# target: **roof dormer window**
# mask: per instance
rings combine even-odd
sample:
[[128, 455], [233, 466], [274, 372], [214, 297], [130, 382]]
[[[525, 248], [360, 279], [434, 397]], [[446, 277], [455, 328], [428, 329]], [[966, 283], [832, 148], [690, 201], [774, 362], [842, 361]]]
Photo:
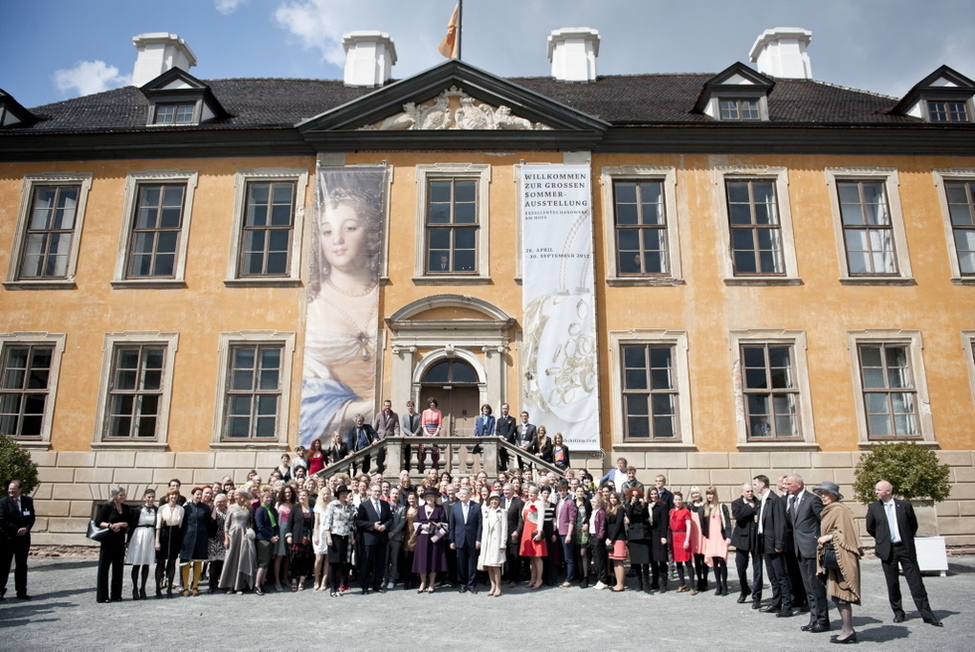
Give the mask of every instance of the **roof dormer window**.
[[941, 66], [910, 89], [891, 111], [892, 114], [910, 116], [934, 123], [972, 123], [973, 103], [975, 96], [975, 82], [947, 66]]
[[198, 121], [195, 119], [197, 102], [179, 102], [177, 103], [159, 103], [155, 105], [155, 115], [154, 124], [192, 124]]
[[963, 101], [928, 100], [927, 104], [928, 108], [928, 117], [931, 122], [970, 122], [967, 102]]
[[741, 63], [736, 63], [713, 77], [705, 83], [693, 110], [697, 113], [702, 113], [716, 120], [731, 122], [757, 122], [769, 120], [768, 97], [775, 82], [770, 78]]
[[179, 68], [172, 68], [140, 88], [149, 101], [149, 111], [147, 123], [153, 126], [185, 126], [196, 125], [228, 115], [213, 94], [209, 86]]

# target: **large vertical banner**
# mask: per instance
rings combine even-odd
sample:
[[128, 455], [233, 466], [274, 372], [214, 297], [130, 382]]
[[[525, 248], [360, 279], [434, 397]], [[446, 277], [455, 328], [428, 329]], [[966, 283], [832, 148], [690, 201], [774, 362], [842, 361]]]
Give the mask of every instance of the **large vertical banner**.
[[375, 411], [375, 392], [377, 365], [378, 289], [384, 246], [387, 184], [385, 167], [323, 167], [318, 169], [310, 260], [311, 269], [308, 286], [303, 376], [299, 430], [299, 444], [308, 447], [315, 438], [321, 438], [327, 448], [332, 431], [344, 433], [359, 412], [370, 421]]
[[523, 384], [523, 409], [528, 411], [532, 423], [545, 426], [551, 439], [559, 431], [572, 450], [599, 450], [599, 417], [595, 322], [593, 240], [590, 170], [586, 165], [522, 166], [522, 262], [524, 325], [522, 362]]

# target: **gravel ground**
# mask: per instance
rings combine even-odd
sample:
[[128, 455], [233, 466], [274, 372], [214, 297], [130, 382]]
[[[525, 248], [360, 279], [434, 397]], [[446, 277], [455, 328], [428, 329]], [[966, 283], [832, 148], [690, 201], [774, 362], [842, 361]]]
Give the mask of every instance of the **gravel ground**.
[[[96, 563], [92, 559], [30, 559], [29, 602], [13, 599], [13, 573], [8, 583], [8, 598], [0, 603], [0, 650], [108, 649], [303, 649], [321, 645], [326, 649], [476, 650], [529, 649], [613, 649], [782, 650], [824, 648], [829, 642], [829, 634], [808, 634], [798, 629], [808, 621], [805, 613], [786, 620], [735, 603], [736, 581], [731, 580], [731, 595], [673, 593], [649, 595], [629, 590], [619, 595], [608, 591], [548, 588], [533, 593], [522, 587], [507, 589], [501, 598], [488, 597], [484, 588], [475, 596], [441, 588], [433, 595], [418, 595], [399, 586], [386, 594], [359, 595], [357, 591], [339, 598], [329, 598], [326, 592], [213, 595], [132, 602], [127, 566], [123, 603], [97, 604], [95, 598]], [[943, 629], [924, 624], [913, 610], [904, 624], [893, 624], [879, 560], [867, 559], [862, 562], [863, 606], [854, 608], [854, 623], [862, 647], [890, 650], [971, 650], [970, 626], [975, 599], [975, 556], [952, 557], [948, 577], [924, 576], [933, 609], [944, 622]], [[905, 607], [913, 607], [903, 578]], [[834, 628], [838, 628], [838, 613], [830, 611]]]

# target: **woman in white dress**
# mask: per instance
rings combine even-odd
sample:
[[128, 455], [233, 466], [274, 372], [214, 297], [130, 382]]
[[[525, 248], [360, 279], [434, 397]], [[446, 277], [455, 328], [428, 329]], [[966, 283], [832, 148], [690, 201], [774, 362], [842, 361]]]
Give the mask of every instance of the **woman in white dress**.
[[501, 498], [497, 491], [492, 491], [487, 500], [487, 505], [482, 508], [482, 533], [478, 566], [487, 570], [491, 588], [488, 595], [497, 597], [501, 595], [501, 568], [505, 561], [507, 536], [507, 517], [505, 511], [500, 508]]
[[328, 573], [329, 569], [327, 540], [324, 534], [325, 514], [332, 499], [331, 489], [326, 485], [321, 487], [319, 495], [315, 503], [314, 512], [315, 516], [312, 541], [315, 560], [313, 574], [315, 591], [325, 590], [328, 585]]
[[[155, 490], [147, 488], [144, 493], [142, 506], [133, 510], [131, 523], [128, 529], [129, 539], [125, 563], [132, 565], [131, 576], [133, 587], [132, 592], [133, 600], [147, 598], [145, 588], [150, 568], [156, 561], [155, 538], [155, 530], [157, 511], [155, 503]], [[141, 574], [141, 585], [139, 581]]]

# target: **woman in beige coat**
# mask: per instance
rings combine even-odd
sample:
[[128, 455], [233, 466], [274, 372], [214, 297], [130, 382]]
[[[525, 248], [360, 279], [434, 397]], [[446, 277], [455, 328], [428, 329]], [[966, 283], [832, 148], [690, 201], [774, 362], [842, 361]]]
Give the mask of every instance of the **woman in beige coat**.
[[[842, 618], [842, 627], [839, 633], [831, 638], [831, 642], [842, 644], [857, 643], [857, 636], [852, 627], [852, 604], [861, 604], [860, 571], [859, 563], [863, 553], [861, 544], [852, 515], [848, 508], [839, 502], [844, 498], [835, 483], [826, 481], [812, 489], [823, 501], [824, 506], [821, 516], [821, 536], [818, 540], [818, 578], [827, 584], [827, 588]], [[822, 562], [825, 548], [828, 543], [832, 544], [839, 568], [823, 568]]]

